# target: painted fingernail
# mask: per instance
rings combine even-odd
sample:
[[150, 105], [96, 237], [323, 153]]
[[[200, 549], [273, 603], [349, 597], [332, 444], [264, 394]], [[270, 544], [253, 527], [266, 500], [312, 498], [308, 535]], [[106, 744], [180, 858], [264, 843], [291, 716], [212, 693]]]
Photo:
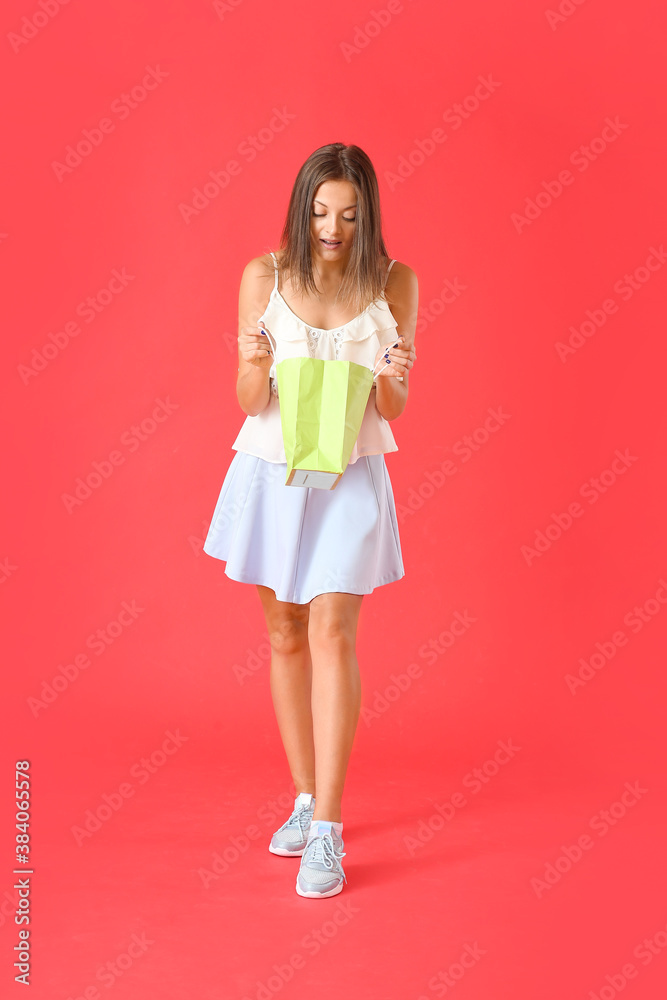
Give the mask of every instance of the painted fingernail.
[[387, 357], [386, 362], [386, 364], [390, 364], [391, 363], [389, 359]]
[[398, 347], [398, 341], [397, 343], [392, 346], [394, 347]]
[[264, 330], [260, 329], [260, 333], [265, 336], [266, 336], [266, 334]]

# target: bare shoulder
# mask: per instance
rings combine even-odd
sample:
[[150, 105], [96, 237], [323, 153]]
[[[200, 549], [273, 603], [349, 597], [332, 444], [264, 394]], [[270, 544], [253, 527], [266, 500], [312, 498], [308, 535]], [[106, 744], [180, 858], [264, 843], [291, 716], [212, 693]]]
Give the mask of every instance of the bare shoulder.
[[403, 302], [414, 307], [419, 291], [417, 274], [409, 265], [396, 260], [388, 275], [385, 292], [389, 305]]
[[244, 268], [241, 279], [241, 294], [253, 299], [260, 298], [267, 298], [274, 283], [274, 269], [273, 260], [270, 254], [266, 254], [251, 259]]
[[[415, 335], [418, 313], [418, 304], [419, 292], [417, 275], [411, 267], [397, 260], [394, 264], [389, 274], [385, 290], [386, 299], [391, 311], [398, 325], [398, 332], [406, 338], [406, 342], [411, 348], [414, 344]], [[406, 385], [408, 377], [407, 372], [404, 377]]]
[[241, 277], [239, 292], [239, 326], [243, 328], [253, 326], [257, 320], [266, 310], [274, 283], [274, 269], [272, 257], [269, 253], [252, 259], [246, 264]]
[[260, 285], [269, 278], [273, 284], [274, 272], [274, 266], [272, 256], [268, 253], [252, 259], [247, 263], [243, 271], [242, 278], [242, 282], [252, 285]]
[[417, 282], [417, 276], [415, 271], [407, 264], [397, 260], [395, 260], [388, 277], [387, 287], [395, 283], [398, 284]]

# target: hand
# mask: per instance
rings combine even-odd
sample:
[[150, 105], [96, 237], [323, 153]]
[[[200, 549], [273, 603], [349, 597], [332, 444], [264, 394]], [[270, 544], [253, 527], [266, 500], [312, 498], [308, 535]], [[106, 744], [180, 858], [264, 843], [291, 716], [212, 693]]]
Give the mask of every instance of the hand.
[[[268, 336], [261, 332], [261, 326], [244, 328], [237, 338], [240, 352], [243, 359], [249, 363], [261, 368], [269, 369], [274, 361], [273, 351]], [[263, 321], [259, 322], [264, 326]]]
[[[381, 347], [375, 358], [375, 376], [404, 376], [406, 371], [410, 369], [416, 359], [416, 354], [412, 345], [408, 347], [403, 336], [399, 336], [396, 346]], [[383, 359], [383, 364], [378, 368], [379, 359]], [[384, 358], [390, 359], [388, 364]]]

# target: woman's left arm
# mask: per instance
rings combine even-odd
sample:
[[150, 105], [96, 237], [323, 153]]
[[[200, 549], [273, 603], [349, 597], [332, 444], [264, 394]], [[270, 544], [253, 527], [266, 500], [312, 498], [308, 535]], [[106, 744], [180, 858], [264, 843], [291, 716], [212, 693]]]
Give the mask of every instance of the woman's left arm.
[[378, 358], [386, 352], [389, 356], [390, 362], [377, 372], [376, 393], [376, 406], [381, 415], [390, 422], [402, 413], [407, 402], [409, 377], [408, 373], [416, 357], [414, 346], [418, 307], [418, 281], [416, 273], [406, 265], [396, 262], [392, 268], [387, 284], [386, 295], [392, 314], [397, 321], [396, 337], [399, 346], [382, 348]]

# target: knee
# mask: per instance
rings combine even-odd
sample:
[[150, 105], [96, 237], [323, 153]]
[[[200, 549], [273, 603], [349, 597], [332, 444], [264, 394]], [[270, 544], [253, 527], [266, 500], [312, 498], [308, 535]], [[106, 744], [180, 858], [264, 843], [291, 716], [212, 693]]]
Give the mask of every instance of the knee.
[[318, 616], [312, 615], [309, 624], [309, 641], [313, 647], [335, 649], [347, 653], [354, 651], [355, 643], [355, 628], [346, 617], [334, 614], [327, 614]]
[[271, 647], [274, 652], [286, 655], [302, 652], [308, 643], [308, 630], [307, 623], [295, 618], [287, 618], [272, 624], [269, 635]]

